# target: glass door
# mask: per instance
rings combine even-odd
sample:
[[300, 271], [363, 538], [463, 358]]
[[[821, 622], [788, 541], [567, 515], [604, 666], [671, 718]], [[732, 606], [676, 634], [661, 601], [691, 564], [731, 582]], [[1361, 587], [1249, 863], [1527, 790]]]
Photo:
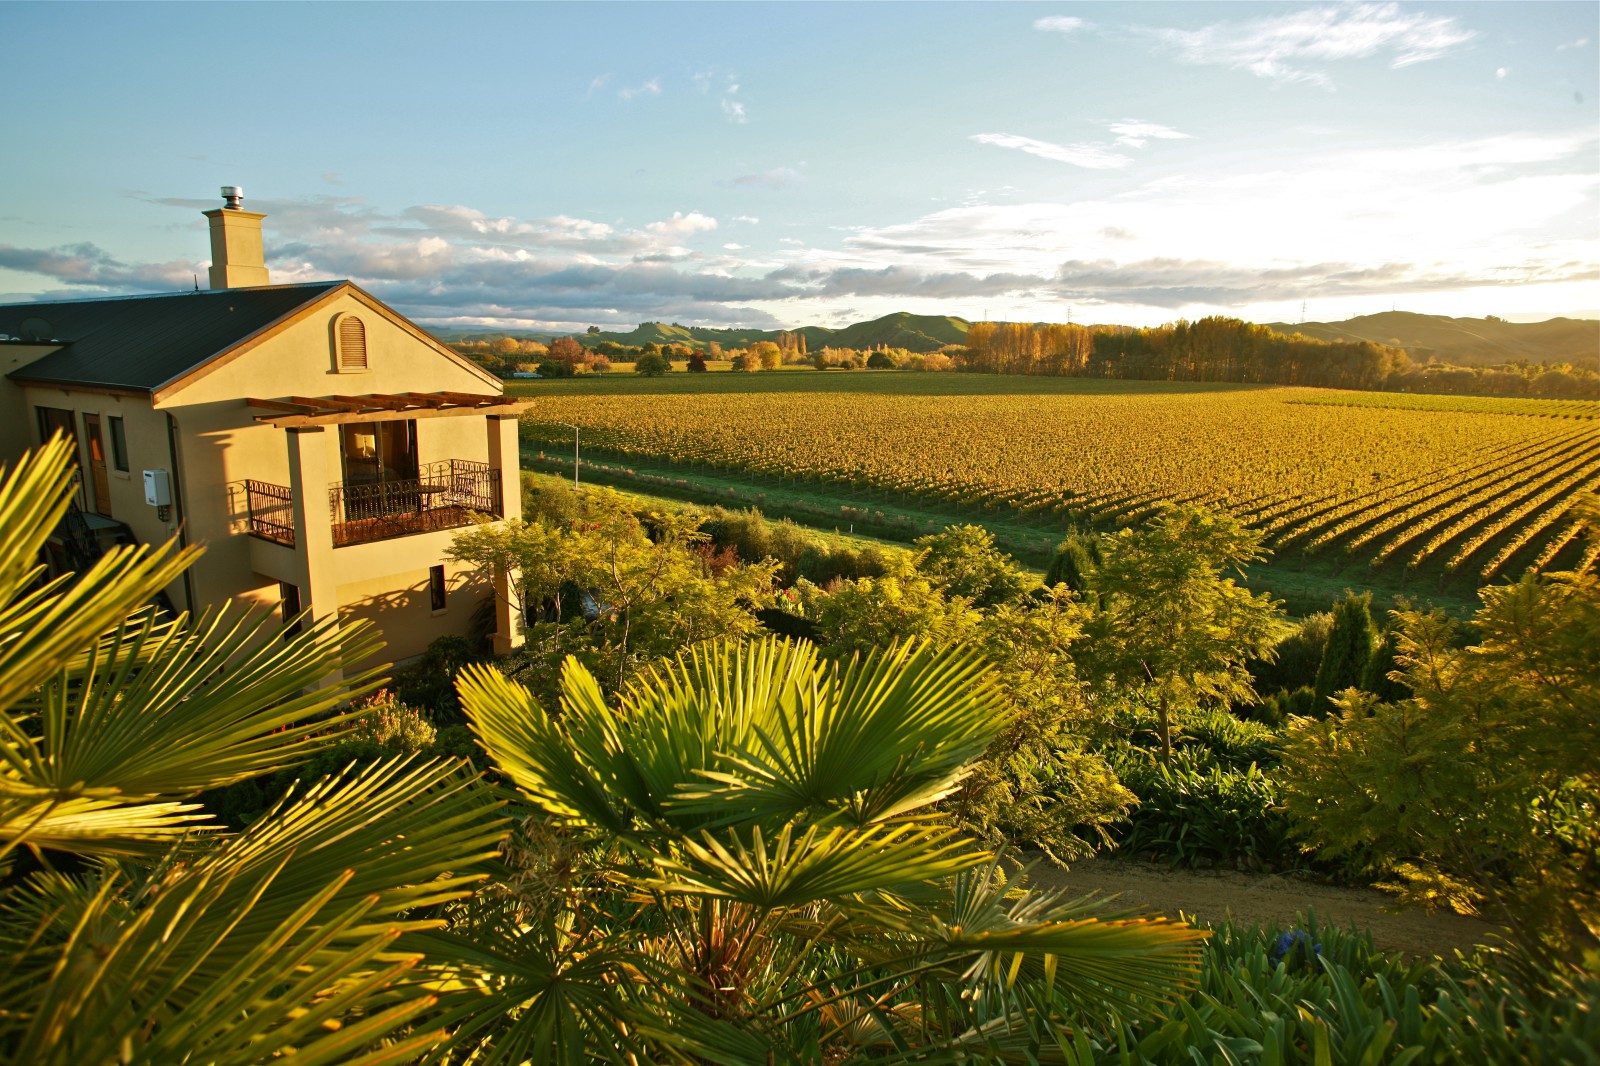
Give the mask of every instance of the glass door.
[[99, 414], [83, 413], [83, 420], [90, 472], [89, 485], [92, 492], [94, 510], [102, 516], [111, 517], [112, 513], [109, 486], [108, 468]]

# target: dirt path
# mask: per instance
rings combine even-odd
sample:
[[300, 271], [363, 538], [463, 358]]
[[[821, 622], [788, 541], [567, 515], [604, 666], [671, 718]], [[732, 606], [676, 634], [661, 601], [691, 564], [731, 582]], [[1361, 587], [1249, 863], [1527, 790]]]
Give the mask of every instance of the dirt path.
[[1250, 875], [1229, 871], [1172, 870], [1163, 865], [1094, 858], [1073, 864], [1069, 870], [1039, 865], [1033, 876], [1043, 884], [1064, 886], [1079, 892], [1115, 896], [1118, 902], [1137, 909], [1149, 909], [1175, 917], [1180, 913], [1208, 921], [1231, 919], [1250, 924], [1289, 923], [1306, 910], [1314, 911], [1317, 922], [1369, 932], [1377, 948], [1415, 955], [1449, 955], [1454, 949], [1469, 950], [1476, 944], [1487, 942], [1497, 927], [1480, 920], [1414, 908], [1398, 909], [1392, 897], [1375, 890], [1329, 886], [1273, 875]]

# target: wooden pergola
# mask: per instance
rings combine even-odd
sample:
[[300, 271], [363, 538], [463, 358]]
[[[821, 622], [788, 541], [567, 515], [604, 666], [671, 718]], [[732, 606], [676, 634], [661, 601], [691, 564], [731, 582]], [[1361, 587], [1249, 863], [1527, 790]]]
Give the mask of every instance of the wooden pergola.
[[255, 415], [256, 421], [286, 428], [469, 415], [517, 415], [525, 404], [501, 395], [482, 395], [449, 391], [315, 397], [293, 396], [282, 398], [247, 398], [246, 405], [272, 413]]

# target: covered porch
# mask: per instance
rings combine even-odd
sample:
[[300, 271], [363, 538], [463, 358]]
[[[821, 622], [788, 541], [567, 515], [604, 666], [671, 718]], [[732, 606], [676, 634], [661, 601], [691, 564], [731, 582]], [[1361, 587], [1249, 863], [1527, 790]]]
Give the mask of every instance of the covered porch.
[[[247, 478], [243, 483], [250, 535], [291, 548], [316, 539], [323, 528], [333, 549], [465, 526], [486, 517], [504, 517], [507, 494], [517, 492], [515, 421], [518, 405], [503, 397], [443, 392], [321, 397], [251, 398], [245, 402], [266, 412], [255, 420], [288, 430], [291, 485]], [[457, 456], [421, 458], [417, 444], [416, 421], [423, 418], [477, 416], [488, 419], [487, 446], [482, 458]], [[327, 478], [325, 454], [323, 475], [314, 474], [316, 445], [307, 448], [300, 436], [332, 430], [338, 437], [339, 477]], [[320, 501], [325, 498], [327, 519], [319, 522]]]

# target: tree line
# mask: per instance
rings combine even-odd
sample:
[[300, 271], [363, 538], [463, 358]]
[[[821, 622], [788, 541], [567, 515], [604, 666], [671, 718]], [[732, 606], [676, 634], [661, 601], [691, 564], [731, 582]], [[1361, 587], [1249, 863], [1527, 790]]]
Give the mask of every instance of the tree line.
[[1127, 379], [1291, 385], [1357, 389], [1562, 398], [1600, 398], [1600, 374], [1566, 364], [1515, 363], [1486, 368], [1415, 362], [1403, 349], [1370, 342], [1336, 342], [1283, 333], [1234, 318], [1213, 316], [1154, 327], [1097, 326], [1051, 323], [977, 322], [970, 327], [965, 348], [951, 352], [965, 368], [981, 372]]

